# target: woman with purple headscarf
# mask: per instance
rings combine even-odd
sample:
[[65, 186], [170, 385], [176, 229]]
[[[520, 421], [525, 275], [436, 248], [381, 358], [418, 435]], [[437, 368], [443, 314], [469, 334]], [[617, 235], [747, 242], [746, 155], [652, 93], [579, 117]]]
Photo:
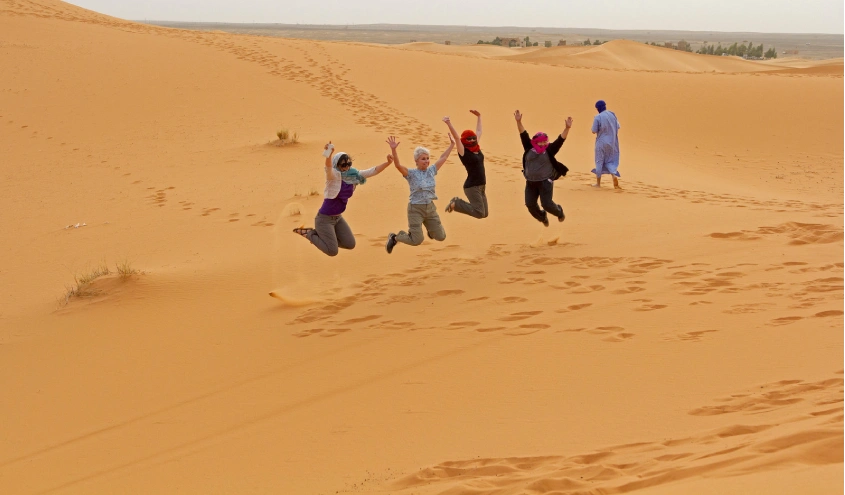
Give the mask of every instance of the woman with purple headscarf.
[[[523, 174], [526, 180], [525, 195], [525, 204], [532, 216], [547, 227], [549, 227], [548, 212], [557, 217], [560, 222], [564, 222], [565, 216], [561, 206], [555, 203], [552, 198], [554, 189], [553, 181], [562, 176], [566, 175], [568, 168], [556, 160], [555, 156], [561, 148], [569, 132], [573, 121], [571, 117], [566, 118], [564, 131], [550, 144], [546, 133], [538, 132], [530, 139], [522, 123], [522, 113], [516, 109], [514, 116], [517, 123], [521, 141], [524, 149], [523, 160]], [[538, 207], [538, 198], [543, 208]]]
[[592, 126], [592, 133], [596, 134], [595, 155], [595, 167], [591, 172], [596, 175], [596, 183], [592, 187], [601, 187], [601, 178], [603, 174], [611, 175], [615, 189], [621, 189], [617, 178], [621, 176], [618, 171], [620, 156], [618, 133], [620, 125], [615, 114], [606, 108], [606, 103], [600, 99], [595, 105], [599, 115], [595, 116]]

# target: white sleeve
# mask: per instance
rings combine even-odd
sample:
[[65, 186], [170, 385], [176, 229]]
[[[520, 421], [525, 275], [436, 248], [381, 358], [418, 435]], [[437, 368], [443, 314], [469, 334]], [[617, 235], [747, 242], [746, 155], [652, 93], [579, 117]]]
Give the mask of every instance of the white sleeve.
[[377, 167], [371, 167], [371, 168], [364, 170], [359, 171], [359, 173], [362, 177], [367, 178], [371, 177], [371, 176], [375, 175]]

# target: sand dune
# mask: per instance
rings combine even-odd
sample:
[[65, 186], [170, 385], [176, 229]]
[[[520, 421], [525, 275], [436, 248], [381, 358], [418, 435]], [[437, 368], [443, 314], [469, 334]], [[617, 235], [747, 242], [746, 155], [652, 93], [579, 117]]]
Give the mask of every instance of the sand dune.
[[432, 43], [414, 43], [399, 46], [405, 49], [417, 51], [498, 59], [558, 66], [633, 71], [676, 72], [804, 74], [813, 75], [841, 75], [843, 65], [841, 59], [811, 63], [802, 59], [790, 59], [782, 62], [772, 61], [751, 61], [736, 57], [716, 57], [683, 52], [626, 40], [614, 40], [598, 46], [578, 46], [509, 48], [486, 45], [463, 45], [455, 46]]
[[837, 76], [841, 77], [843, 74], [843, 59], [837, 59], [832, 61], [824, 61], [819, 63], [809, 64], [795, 64], [799, 66], [772, 71], [771, 73], [778, 74], [794, 74], [798, 75], [802, 74], [807, 75], [830, 76]]
[[[842, 60], [808, 65], [797, 60], [762, 63], [685, 54], [625, 41], [595, 47], [535, 49], [417, 44], [396, 47], [246, 36], [139, 25], [50, 0], [0, 0], [0, 195], [4, 197], [0, 313], [4, 440], [0, 445], [0, 488], [3, 493], [586, 493], [835, 493], [843, 490], [843, 305]], [[483, 114], [490, 217], [482, 220], [442, 212], [446, 199], [461, 194], [465, 174], [454, 154], [438, 175], [437, 193], [447, 239], [384, 253], [386, 234], [406, 226], [407, 184], [391, 169], [357, 189], [345, 214], [358, 246], [329, 259], [290, 230], [313, 222], [323, 187], [321, 147], [329, 139], [364, 168], [385, 160], [387, 135], [398, 135], [404, 162], [418, 143], [439, 154], [447, 143], [442, 117], [449, 114], [459, 130], [475, 125], [470, 107]], [[545, 229], [524, 210], [519, 144], [512, 114], [519, 107], [529, 131], [559, 132], [568, 114], [576, 121], [560, 155], [572, 172], [554, 186], [568, 218]], [[590, 188], [593, 144], [589, 126], [601, 97], [622, 121], [622, 191]], [[275, 132], [283, 127], [298, 133], [299, 143], [277, 147]], [[111, 272], [68, 292], [104, 265]]]
[[614, 40], [599, 46], [578, 48], [559, 47], [527, 54], [514, 59], [566, 66], [624, 70], [674, 71], [681, 72], [751, 72], [763, 70], [759, 64], [731, 57], [713, 57], [687, 53], [625, 40]]

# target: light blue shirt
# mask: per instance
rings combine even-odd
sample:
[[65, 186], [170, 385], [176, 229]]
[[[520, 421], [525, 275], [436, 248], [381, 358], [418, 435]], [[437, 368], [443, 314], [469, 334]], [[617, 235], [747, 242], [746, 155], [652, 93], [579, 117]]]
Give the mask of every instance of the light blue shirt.
[[437, 173], [437, 169], [436, 165], [432, 164], [425, 170], [420, 170], [416, 168], [409, 169], [406, 179], [408, 181], [410, 189], [410, 204], [428, 204], [437, 198], [435, 191], [435, 177]]
[[608, 110], [605, 110], [594, 117], [592, 128], [592, 132], [596, 133], [596, 150], [604, 150], [611, 153], [619, 153], [618, 131], [621, 127], [614, 113]]

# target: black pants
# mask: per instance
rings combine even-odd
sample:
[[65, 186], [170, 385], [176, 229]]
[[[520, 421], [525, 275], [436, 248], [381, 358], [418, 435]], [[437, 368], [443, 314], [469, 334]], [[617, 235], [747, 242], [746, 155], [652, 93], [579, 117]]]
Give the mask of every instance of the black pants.
[[[547, 220], [547, 212], [559, 218], [564, 214], [562, 208], [553, 201], [553, 182], [549, 180], [541, 181], [526, 181], [525, 194], [525, 203], [532, 216], [539, 221], [543, 222]], [[538, 205], [538, 197], [543, 208], [542, 210]]]

